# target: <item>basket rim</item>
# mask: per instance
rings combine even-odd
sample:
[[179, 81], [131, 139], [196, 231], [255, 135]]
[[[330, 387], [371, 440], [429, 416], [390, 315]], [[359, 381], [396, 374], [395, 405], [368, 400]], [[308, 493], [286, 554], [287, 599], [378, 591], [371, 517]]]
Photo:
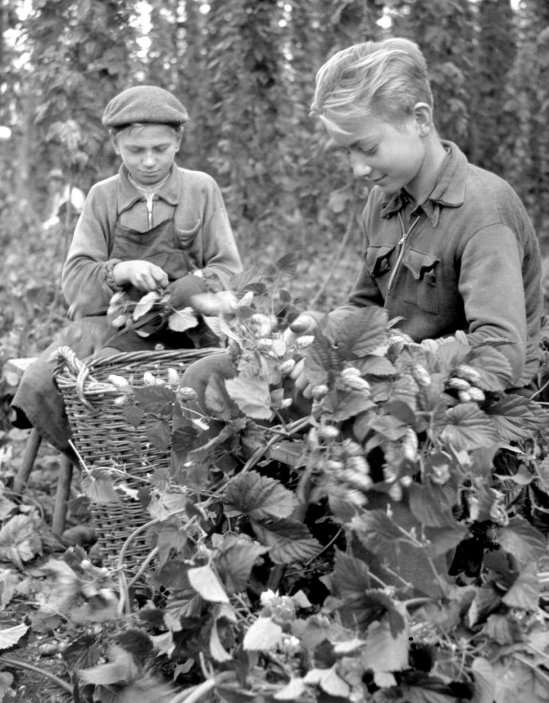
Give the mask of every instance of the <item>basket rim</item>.
[[57, 354], [57, 363], [53, 371], [53, 378], [60, 391], [76, 388], [81, 396], [81, 400], [85, 403], [84, 395], [108, 394], [112, 393], [119, 394], [120, 390], [114, 384], [104, 380], [99, 381], [93, 374], [102, 371], [109, 371], [114, 375], [121, 372], [124, 368], [139, 364], [145, 366], [157, 363], [176, 362], [192, 362], [211, 355], [225, 353], [226, 349], [222, 347], [208, 347], [192, 349], [158, 350], [124, 352], [94, 359], [80, 360], [69, 346], [58, 347]]
[[60, 347], [57, 351], [57, 363], [53, 373], [55, 378], [72, 376], [77, 377], [85, 368], [87, 377], [94, 371], [98, 371], [113, 366], [121, 367], [134, 363], [140, 362], [144, 364], [167, 361], [194, 361], [209, 355], [223, 353], [227, 350], [222, 347], [209, 347], [193, 349], [159, 350], [124, 352], [94, 359], [80, 360], [69, 347]]

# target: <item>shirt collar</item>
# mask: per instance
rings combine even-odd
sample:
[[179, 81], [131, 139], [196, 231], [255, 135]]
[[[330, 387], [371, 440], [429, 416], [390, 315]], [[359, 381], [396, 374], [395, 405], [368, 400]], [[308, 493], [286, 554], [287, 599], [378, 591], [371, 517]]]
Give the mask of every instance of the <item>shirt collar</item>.
[[[130, 181], [126, 167], [122, 164], [119, 170], [118, 199], [118, 212], [121, 213], [131, 208], [136, 202], [144, 197]], [[170, 205], [175, 206], [179, 200], [179, 173], [178, 168], [174, 165], [171, 170], [169, 177], [156, 193], [156, 197], [163, 200]]]
[[[435, 186], [426, 201], [422, 204], [421, 208], [435, 225], [438, 220], [439, 207], [459, 207], [464, 204], [465, 192], [465, 176], [468, 162], [465, 156], [455, 143], [448, 141], [441, 141], [447, 153], [440, 167]], [[403, 189], [382, 203], [382, 216], [388, 218], [399, 211], [411, 200]]]

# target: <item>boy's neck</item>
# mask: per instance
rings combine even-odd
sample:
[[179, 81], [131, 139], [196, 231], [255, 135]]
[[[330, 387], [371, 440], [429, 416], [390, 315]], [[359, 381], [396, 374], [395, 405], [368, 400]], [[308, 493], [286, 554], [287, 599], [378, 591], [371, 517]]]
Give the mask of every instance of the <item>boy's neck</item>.
[[425, 155], [421, 168], [413, 182], [406, 186], [405, 190], [413, 200], [416, 206], [424, 203], [432, 192], [436, 184], [438, 177], [440, 168], [446, 155], [446, 151], [443, 146], [437, 134], [433, 133], [427, 137]]
[[140, 192], [144, 194], [155, 194], [168, 180], [171, 174], [169, 173], [160, 181], [151, 185], [144, 185], [137, 182], [128, 171], [128, 176], [129, 180], [136, 189]]

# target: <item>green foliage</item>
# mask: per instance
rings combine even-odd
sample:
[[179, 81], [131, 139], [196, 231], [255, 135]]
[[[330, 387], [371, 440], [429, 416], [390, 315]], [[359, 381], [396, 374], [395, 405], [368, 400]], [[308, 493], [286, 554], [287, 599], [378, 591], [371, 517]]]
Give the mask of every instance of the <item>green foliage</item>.
[[502, 150], [508, 163], [506, 173], [509, 180], [523, 198], [542, 236], [545, 224], [547, 181], [546, 163], [548, 142], [545, 126], [548, 102], [546, 77], [548, 62], [547, 8], [532, 0], [520, 4], [517, 27], [518, 37], [516, 57], [507, 79], [505, 94], [506, 98], [504, 113], [515, 121], [512, 139], [508, 136], [503, 145]]
[[418, 43], [424, 53], [429, 67], [435, 106], [435, 120], [442, 136], [464, 144], [468, 129], [468, 103], [470, 99], [467, 89], [469, 79], [474, 68], [474, 40], [471, 3], [467, 0], [438, 0], [434, 2], [427, 0], [416, 0], [412, 3], [402, 3], [403, 9], [395, 24], [396, 34], [407, 36]]
[[[546, 611], [547, 520], [534, 517], [548, 502], [546, 410], [533, 400], [503, 392], [510, 379], [510, 365], [496, 347], [470, 347], [464, 334], [418, 344], [390, 327], [382, 310], [369, 308], [322, 320], [313, 336], [288, 328], [299, 308], [283, 283], [296, 266], [291, 256], [276, 262], [234, 278], [236, 306], [206, 320], [226, 344], [237, 371], [234, 379], [209, 379], [202, 408], [173, 368], [163, 377], [146, 372], [143, 379], [109, 376], [133, 425], [146, 425], [151, 418], [166, 431], [155, 433], [155, 441], [173, 453], [170, 467], [151, 471], [136, 499], [148, 505], [151, 521], [143, 526], [152, 551], [141, 566], [127, 564], [128, 546], [139, 533], [128, 536], [116, 562], [107, 568], [94, 565], [82, 549], [69, 549], [63, 562], [49, 562], [59, 582], [54, 603], [73, 622], [94, 624], [96, 652], [78, 672], [80, 693], [101, 698], [113, 686], [121, 697], [155, 684], [170, 703], [185, 695], [206, 696], [213, 691], [220, 700], [354, 701], [419, 700], [487, 700], [504, 703], [528, 689], [528, 701], [544, 703], [548, 637]], [[89, 500], [98, 504], [132, 496], [125, 470], [87, 467], [81, 487]], [[305, 354], [305, 377], [312, 385], [312, 403], [300, 408], [288, 378], [298, 355]], [[159, 668], [187, 693], [165, 688]], [[20, 548], [11, 530], [3, 543]]]
[[[31, 192], [34, 211], [39, 212], [45, 172], [52, 165], [64, 165], [77, 185], [86, 189], [92, 182], [113, 172], [117, 166], [99, 119], [104, 106], [116, 91], [134, 82], [154, 82], [177, 92], [191, 111], [180, 158], [183, 164], [211, 172], [223, 186], [230, 216], [245, 254], [263, 249], [273, 258], [293, 245], [309, 258], [323, 241], [333, 254], [339, 242], [353, 243], [356, 213], [352, 204], [366, 197], [352, 185], [347, 163], [325, 150], [325, 136], [308, 114], [317, 69], [330, 53], [354, 42], [400, 33], [417, 41], [427, 57], [432, 77], [440, 135], [457, 140], [476, 162], [507, 177], [525, 199], [540, 232], [544, 226], [547, 162], [545, 77], [547, 9], [542, 0], [525, 0], [514, 10], [508, 2], [459, 0], [414, 0], [322, 2], [230, 1], [210, 4], [197, 0], [153, 0], [139, 9], [132, 3], [62, 1], [35, 3], [29, 14], [19, 1], [3, 17], [4, 38], [0, 81], [10, 100], [2, 104], [3, 120], [13, 128], [13, 139], [1, 147], [10, 185], [19, 198]], [[26, 63], [22, 72], [13, 68], [24, 56]]]
[[33, 70], [28, 82], [28, 90], [33, 96], [34, 120], [38, 127], [35, 137], [38, 147], [38, 158], [43, 157], [42, 148], [49, 143], [48, 156], [51, 164], [64, 166], [70, 178], [82, 180], [83, 173], [87, 172], [87, 182], [97, 180], [97, 174], [111, 168], [112, 159], [105, 147], [107, 139], [99, 120], [106, 102], [126, 84], [128, 73], [128, 60], [133, 38], [129, 23], [131, 13], [128, 5], [110, 0], [106, 2], [88, 0], [77, 4], [64, 0], [60, 2], [42, 2], [24, 23], [24, 30], [32, 47], [31, 62]]
[[[29, 355], [46, 346], [65, 316], [57, 279], [69, 231], [48, 240], [39, 226], [41, 187], [48, 167], [61, 164], [83, 188], [117, 168], [99, 118], [112, 94], [134, 82], [156, 82], [179, 93], [192, 112], [181, 153], [182, 164], [211, 172], [221, 183], [245, 259], [259, 269], [234, 287], [239, 306], [208, 322], [230, 347], [239, 371], [232, 383], [208, 385], [206, 415], [193, 409], [193, 397], [176, 383], [120, 390], [131, 426], [147, 422], [150, 442], [174, 450], [171, 471], [154, 473], [142, 499], [149, 499], [151, 547], [157, 561], [132, 582], [124, 577], [124, 554], [115, 574], [92, 565], [78, 549], [67, 553], [65, 566], [51, 566], [65, 586], [52, 592], [59, 611], [94, 628], [92, 639], [73, 643], [89, 655], [80, 686], [101, 700], [171, 698], [173, 691], [157, 678], [159, 660], [196, 699], [214, 694], [222, 700], [380, 701], [537, 700], [547, 700], [546, 572], [542, 571], [549, 486], [545, 413], [531, 400], [501, 393], [509, 369], [497, 349], [471, 350], [460, 336], [441, 346], [419, 345], [386, 331], [384, 322], [369, 310], [365, 336], [354, 318], [339, 321], [337, 347], [330, 326], [298, 340], [288, 333], [288, 322], [311, 303], [327, 310], [345, 299], [360, 251], [356, 223], [365, 194], [351, 181], [346, 162], [326, 150], [325, 137], [308, 115], [316, 70], [331, 52], [354, 42], [399, 33], [415, 38], [427, 55], [433, 79], [440, 136], [455, 138], [482, 164], [513, 182], [541, 230], [547, 210], [547, 4], [542, 0], [523, 0], [515, 11], [506, 3], [407, 0], [322, 2], [151, 0], [148, 38], [137, 25], [134, 3], [36, 0], [27, 16], [20, 1], [2, 7], [1, 116], [13, 130], [13, 139], [0, 145], [3, 168], [1, 240], [5, 254], [1, 358]], [[4, 524], [2, 554], [22, 567], [41, 549], [31, 513]], [[89, 500], [106, 503], [132, 497], [125, 474], [92, 469], [82, 482]], [[288, 368], [307, 349], [306, 374], [317, 391], [312, 408], [300, 414], [288, 389]], [[281, 290], [281, 253], [291, 247], [302, 254], [288, 285]], [[146, 303], [132, 319], [139, 323], [153, 310]], [[111, 641], [115, 622], [123, 631], [120, 643]], [[179, 316], [171, 324], [187, 327], [193, 320]], [[208, 431], [218, 421], [224, 427], [213, 439]], [[383, 16], [393, 22], [383, 30], [376, 22]], [[128, 642], [146, 643], [137, 652]]]
[[473, 53], [476, 74], [480, 79], [474, 81], [471, 91], [473, 119], [470, 120], [471, 147], [470, 151], [472, 160], [479, 165], [505, 174], [507, 168], [508, 153], [502, 147], [502, 143], [507, 143], [508, 135], [515, 130], [513, 124], [516, 114], [506, 109], [506, 90], [510, 72], [516, 57], [517, 45], [517, 35], [514, 23], [514, 13], [509, 3], [503, 3], [498, 0], [483, 0], [478, 7], [478, 25], [479, 41]]

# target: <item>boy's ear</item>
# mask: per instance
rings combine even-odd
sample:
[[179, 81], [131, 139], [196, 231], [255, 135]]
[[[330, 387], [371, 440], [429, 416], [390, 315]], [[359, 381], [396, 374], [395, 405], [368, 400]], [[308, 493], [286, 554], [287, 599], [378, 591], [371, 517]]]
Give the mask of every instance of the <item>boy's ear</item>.
[[434, 128], [432, 107], [426, 103], [421, 102], [414, 105], [413, 112], [414, 117], [420, 136], [427, 136]]
[[182, 127], [177, 131], [176, 136], [176, 140], [177, 144], [176, 153], [179, 152], [181, 145], [183, 133], [183, 129]]
[[120, 153], [120, 148], [118, 144], [116, 132], [112, 131], [109, 134], [111, 143], [116, 154], [119, 155]]

